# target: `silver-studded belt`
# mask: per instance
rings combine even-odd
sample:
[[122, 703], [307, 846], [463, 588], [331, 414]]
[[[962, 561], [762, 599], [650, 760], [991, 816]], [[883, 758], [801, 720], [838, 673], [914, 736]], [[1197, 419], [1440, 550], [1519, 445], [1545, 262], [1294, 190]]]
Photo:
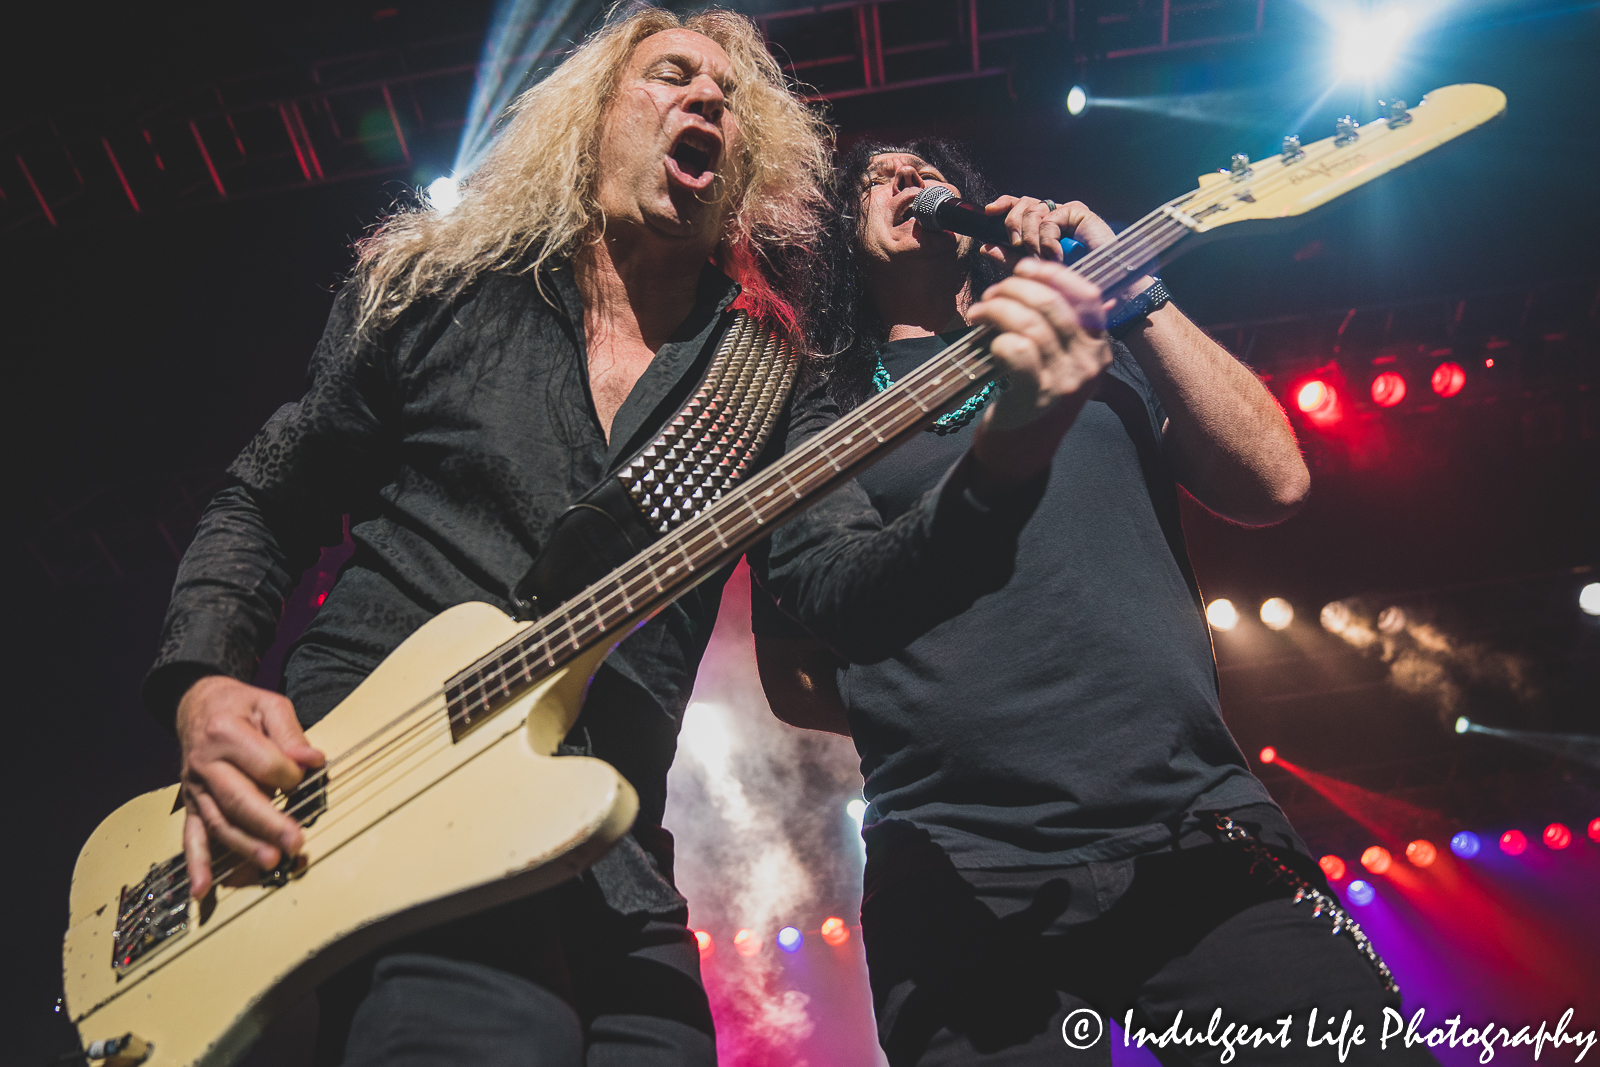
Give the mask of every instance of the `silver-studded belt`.
[[1318, 889], [1307, 879], [1292, 868], [1224, 812], [1212, 812], [1213, 823], [1225, 841], [1235, 844], [1251, 858], [1251, 874], [1264, 874], [1269, 882], [1280, 882], [1294, 891], [1291, 903], [1295, 906], [1311, 901], [1313, 918], [1326, 914], [1332, 919], [1332, 935], [1347, 934], [1374, 969], [1386, 990], [1398, 994], [1399, 987], [1391, 971], [1381, 958], [1360, 926], [1334, 897]]

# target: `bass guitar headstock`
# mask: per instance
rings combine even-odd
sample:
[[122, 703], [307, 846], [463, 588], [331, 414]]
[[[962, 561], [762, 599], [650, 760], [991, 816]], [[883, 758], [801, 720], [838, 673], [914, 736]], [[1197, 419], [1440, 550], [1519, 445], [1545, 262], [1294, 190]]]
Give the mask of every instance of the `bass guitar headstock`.
[[1207, 234], [1237, 222], [1282, 220], [1301, 215], [1384, 174], [1501, 114], [1507, 101], [1500, 89], [1480, 84], [1458, 84], [1435, 89], [1409, 110], [1402, 100], [1384, 106], [1387, 115], [1363, 127], [1347, 117], [1338, 121], [1336, 135], [1303, 147], [1297, 137], [1284, 138], [1282, 154], [1254, 163], [1242, 155], [1234, 155], [1231, 169], [1201, 176], [1199, 188], [1166, 204], [1158, 211], [1195, 234]]

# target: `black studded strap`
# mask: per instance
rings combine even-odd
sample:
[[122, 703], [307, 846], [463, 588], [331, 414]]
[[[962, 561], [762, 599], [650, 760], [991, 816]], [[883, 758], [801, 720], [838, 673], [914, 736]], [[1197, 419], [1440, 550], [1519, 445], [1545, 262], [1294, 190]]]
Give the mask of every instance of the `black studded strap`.
[[622, 466], [617, 477], [654, 532], [664, 535], [701, 511], [739, 481], [769, 439], [794, 382], [799, 360], [790, 343], [739, 310], [725, 334], [700, 385], [679, 414], [669, 421], [658, 437]]
[[553, 526], [549, 540], [513, 594], [515, 615], [523, 619], [535, 618], [623, 563], [661, 537], [699, 514], [743, 479], [770, 438], [781, 417], [798, 372], [800, 358], [791, 343], [741, 310], [733, 313], [702, 380], [684, 406], [651, 441], [564, 513]]

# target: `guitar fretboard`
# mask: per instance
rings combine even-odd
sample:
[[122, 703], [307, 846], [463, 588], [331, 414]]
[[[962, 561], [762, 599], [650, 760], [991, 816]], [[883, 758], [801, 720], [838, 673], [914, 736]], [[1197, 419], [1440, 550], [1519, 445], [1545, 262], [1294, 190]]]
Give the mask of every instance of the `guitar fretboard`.
[[[971, 331], [893, 386], [858, 406], [827, 429], [718, 500], [702, 512], [534, 624], [530, 629], [449, 681], [446, 694], [453, 729], [458, 736], [583, 651], [635, 627], [810, 504], [931, 423], [954, 402], [982, 387], [1001, 371], [987, 349], [993, 330], [983, 325]], [[1108, 293], [1137, 275], [1149, 262], [1188, 233], [1188, 228], [1165, 213], [1165, 208], [1151, 214], [1075, 264], [1075, 269]]]

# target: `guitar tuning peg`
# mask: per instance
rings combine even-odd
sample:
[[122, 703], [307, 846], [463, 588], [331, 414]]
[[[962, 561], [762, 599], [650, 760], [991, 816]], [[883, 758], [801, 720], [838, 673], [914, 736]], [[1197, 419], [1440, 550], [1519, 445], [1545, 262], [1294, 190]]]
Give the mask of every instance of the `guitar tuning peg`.
[[1299, 135], [1290, 135], [1283, 138], [1281, 152], [1283, 164], [1287, 165], [1304, 155]]
[[1234, 154], [1231, 159], [1229, 172], [1233, 181], [1241, 181], [1250, 177], [1252, 173], [1248, 156], [1243, 154]]
[[1412, 121], [1413, 116], [1409, 113], [1405, 100], [1397, 100], [1391, 102], [1379, 101], [1379, 107], [1387, 121], [1387, 125], [1392, 129], [1406, 124]]
[[1356, 141], [1359, 136], [1359, 125], [1352, 117], [1347, 115], [1337, 120], [1334, 143], [1336, 147], [1342, 147]]

